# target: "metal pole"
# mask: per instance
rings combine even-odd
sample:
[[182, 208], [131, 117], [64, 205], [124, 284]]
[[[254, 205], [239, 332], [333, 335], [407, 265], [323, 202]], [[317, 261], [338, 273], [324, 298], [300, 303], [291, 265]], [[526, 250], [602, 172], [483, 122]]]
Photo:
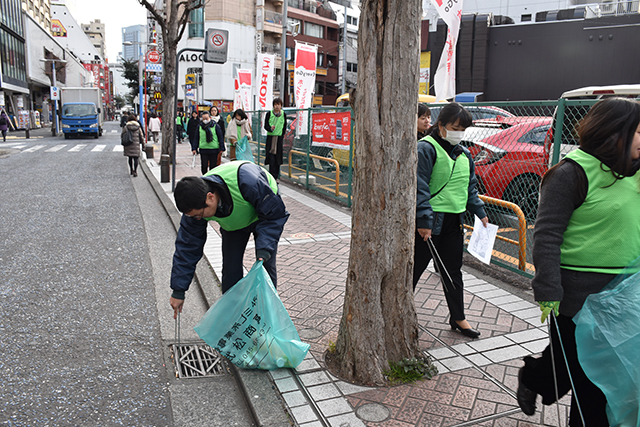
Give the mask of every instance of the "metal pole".
[[342, 88], [341, 95], [346, 92], [346, 64], [347, 42], [347, 8], [345, 5], [344, 10], [344, 14], [343, 37], [343, 41], [342, 46], [343, 50], [342, 67]]
[[[54, 100], [54, 105], [53, 118], [55, 126], [55, 130], [53, 136], [57, 136], [59, 129], [58, 130], [57, 109], [57, 99]], [[53, 86], [55, 87], [57, 83], [56, 82], [56, 62], [52, 60], [52, 68]]]
[[286, 41], [288, 26], [287, 5], [288, 1], [286, 0], [283, 3], [283, 13], [282, 22], [283, 28], [281, 44], [281, 71], [280, 92], [280, 96], [284, 104], [285, 91], [284, 93], [285, 87], [286, 65]]
[[139, 70], [139, 116], [141, 120], [143, 117], [143, 94], [142, 75], [141, 62], [140, 57], [142, 54], [142, 43], [138, 42], [139, 50], [138, 66]]
[[146, 50], [145, 48], [145, 53], [144, 76], [144, 99], [145, 103], [144, 114], [144, 121], [143, 123], [145, 139], [145, 146], [148, 142], [148, 138], [147, 113], [148, 110], [147, 105], [147, 84], [146, 73], [148, 46]]

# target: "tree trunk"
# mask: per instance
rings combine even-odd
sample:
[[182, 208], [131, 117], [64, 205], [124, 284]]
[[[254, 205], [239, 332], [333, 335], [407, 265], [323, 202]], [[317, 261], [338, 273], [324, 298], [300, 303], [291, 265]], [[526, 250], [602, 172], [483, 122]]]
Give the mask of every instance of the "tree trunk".
[[421, 4], [419, 0], [364, 0], [362, 4], [358, 45], [358, 83], [354, 101], [356, 132], [353, 216], [350, 255], [344, 306], [336, 347], [339, 375], [352, 382], [369, 385], [383, 385], [387, 383], [382, 371], [389, 369], [388, 362], [419, 356], [417, 320], [412, 286], [415, 220], [417, 155], [416, 146], [419, 67]]
[[163, 59], [163, 73], [161, 87], [161, 91], [163, 99], [163, 122], [162, 131], [163, 135], [161, 153], [172, 156], [176, 135], [175, 115], [176, 95], [175, 79], [177, 71], [175, 66], [176, 62], [177, 48], [179, 41], [179, 30], [177, 0], [165, 0], [166, 25], [163, 28], [163, 34], [164, 52]]

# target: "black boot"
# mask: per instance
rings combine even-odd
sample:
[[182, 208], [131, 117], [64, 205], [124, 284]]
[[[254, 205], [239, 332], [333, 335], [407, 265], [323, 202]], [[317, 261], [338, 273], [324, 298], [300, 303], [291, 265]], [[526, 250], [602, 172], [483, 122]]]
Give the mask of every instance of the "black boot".
[[524, 368], [520, 368], [518, 375], [518, 379], [517, 400], [522, 412], [529, 416], [534, 415], [536, 408], [536, 401], [537, 393], [529, 389], [524, 385], [522, 381], [523, 371]]

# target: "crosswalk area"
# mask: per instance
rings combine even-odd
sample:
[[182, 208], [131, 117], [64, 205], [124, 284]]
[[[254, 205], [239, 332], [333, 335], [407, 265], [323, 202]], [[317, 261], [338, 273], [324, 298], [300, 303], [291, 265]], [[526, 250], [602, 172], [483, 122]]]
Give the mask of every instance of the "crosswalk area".
[[93, 152], [97, 153], [104, 152], [123, 152], [123, 146], [119, 144], [88, 144], [84, 143], [68, 144], [44, 145], [40, 144], [36, 145], [31, 145], [20, 143], [14, 144], [2, 144], [5, 147], [21, 150], [22, 154], [26, 153], [43, 152], [51, 153], [60, 152], [76, 153], [77, 152]]

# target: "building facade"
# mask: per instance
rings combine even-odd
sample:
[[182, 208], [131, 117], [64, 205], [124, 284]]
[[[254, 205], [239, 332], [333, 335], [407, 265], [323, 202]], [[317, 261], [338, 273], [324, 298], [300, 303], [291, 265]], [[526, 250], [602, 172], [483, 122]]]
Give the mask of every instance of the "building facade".
[[81, 25], [83, 31], [91, 41], [94, 47], [99, 53], [102, 58], [106, 60], [107, 56], [106, 52], [105, 39], [105, 24], [98, 19], [94, 21], [90, 21], [90, 23]]
[[50, 0], [22, 0], [22, 7], [26, 14], [32, 18], [39, 24], [49, 32], [51, 28], [51, 11]]
[[0, 79], [0, 87], [2, 91], [0, 98], [0, 107], [14, 114], [23, 109], [28, 105], [28, 87], [25, 49], [26, 36], [21, 0], [0, 0], [0, 4], [2, 11], [0, 15], [0, 62], [1, 66]]
[[[123, 28], [122, 29], [122, 42], [142, 43], [146, 41], [146, 29], [145, 25], [135, 25]], [[123, 45], [122, 57], [126, 60], [131, 61], [138, 61], [142, 47], [136, 44], [132, 45]]]

